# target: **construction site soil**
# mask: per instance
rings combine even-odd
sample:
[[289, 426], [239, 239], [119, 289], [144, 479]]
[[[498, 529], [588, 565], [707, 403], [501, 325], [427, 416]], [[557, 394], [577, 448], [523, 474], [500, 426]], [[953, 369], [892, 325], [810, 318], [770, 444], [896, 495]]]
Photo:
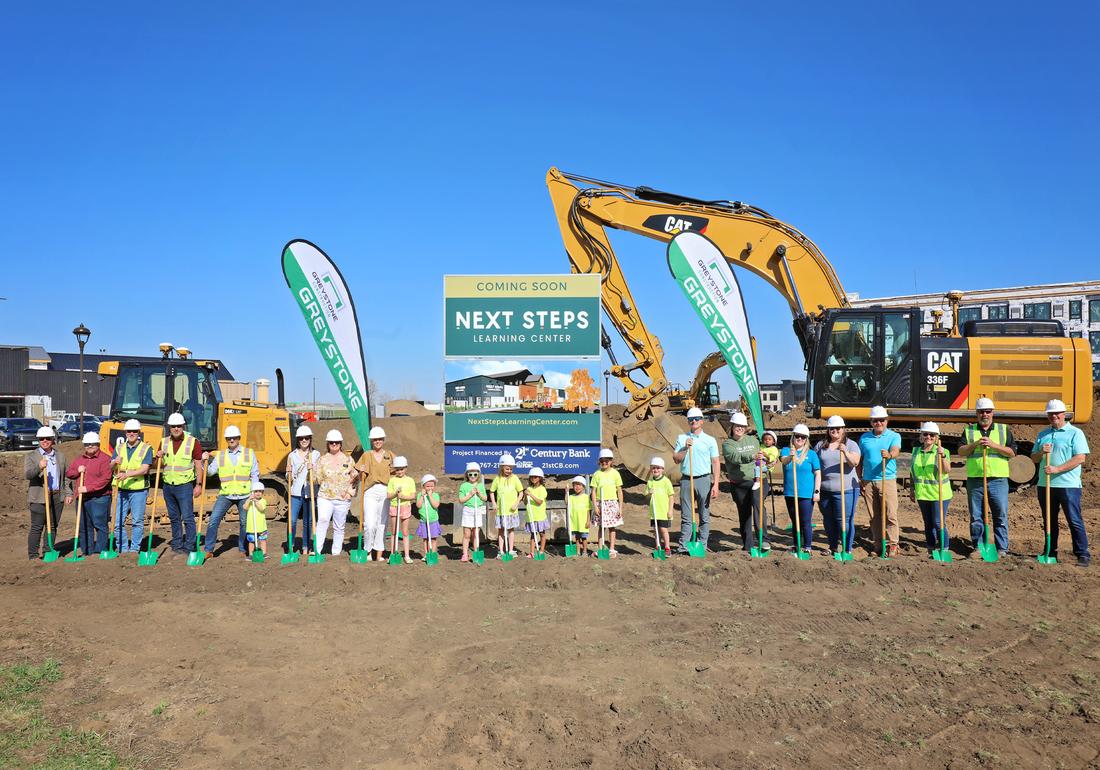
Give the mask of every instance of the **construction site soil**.
[[[965, 504], [957, 492], [949, 517], [956, 560], [946, 565], [927, 560], [917, 507], [906, 500], [901, 507], [902, 555], [887, 562], [872, 556], [865, 509], [858, 510], [856, 561], [838, 564], [819, 550], [808, 563], [791, 558], [783, 513], [771, 533], [776, 547], [767, 559], [747, 559], [742, 552], [734, 508], [725, 487], [714, 507], [714, 551], [704, 559], [653, 560], [641, 488], [630, 486], [619, 559], [563, 559], [557, 546], [545, 562], [462, 564], [450, 543], [439, 566], [350, 564], [346, 555], [318, 565], [244, 562], [229, 543], [200, 569], [166, 553], [156, 567], [138, 567], [134, 558], [46, 564], [26, 560], [27, 515], [21, 453], [0, 454], [0, 663], [61, 661], [66, 677], [46, 695], [45, 713], [74, 729], [99, 732], [130, 766], [175, 768], [532, 767], [620, 767], [641, 768], [898, 766], [903, 767], [1097, 767], [1100, 763], [1100, 567], [1073, 567], [1066, 531], [1058, 565], [1038, 565], [1043, 532], [1034, 487], [1011, 495], [1011, 555], [994, 565], [967, 559]], [[437, 470], [442, 451], [439, 416], [383, 419], [390, 449], [408, 456], [414, 475]], [[1086, 467], [1085, 519], [1090, 536], [1100, 536], [1095, 467]], [[74, 518], [71, 506], [65, 513], [61, 549], [68, 551]], [[456, 481], [442, 478], [443, 499], [453, 499]], [[272, 525], [272, 552], [280, 551], [280, 523]], [[42, 757], [23, 756], [13, 764], [26, 767]]]

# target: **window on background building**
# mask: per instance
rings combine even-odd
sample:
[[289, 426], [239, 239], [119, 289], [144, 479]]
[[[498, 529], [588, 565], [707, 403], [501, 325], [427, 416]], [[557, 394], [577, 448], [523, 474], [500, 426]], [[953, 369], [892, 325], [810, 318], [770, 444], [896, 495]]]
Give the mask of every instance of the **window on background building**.
[[[986, 309], [986, 316], [988, 320], [1007, 320], [1009, 317], [1009, 308], [1007, 304], [1001, 305], [989, 305]], [[1013, 317], [1018, 317], [1018, 313], [1017, 315]]]
[[1096, 299], [1089, 299], [1089, 323], [1100, 323], [1100, 300]]
[[1069, 303], [1069, 320], [1081, 320], [1082, 308], [1082, 300], [1071, 300]]
[[1089, 332], [1089, 338], [1091, 350], [1094, 355], [1100, 355], [1100, 332], [1092, 331], [1094, 332]]
[[1100, 381], [1100, 364], [1094, 362], [1093, 367], [1093, 377], [1094, 381]]
[[1051, 303], [1025, 303], [1023, 307], [1023, 318], [1026, 320], [1049, 320], [1051, 317]]
[[961, 307], [959, 310], [958, 321], [960, 326], [971, 320], [981, 320], [982, 316], [982, 309], [979, 305], [974, 307]]
[[1020, 307], [1014, 307], [1010, 309], [1009, 315], [1011, 319], [1019, 319], [1021, 316], [1021, 312], [1022, 312]]
[[1064, 309], [1064, 305], [1061, 303], [1054, 303], [1052, 306], [1052, 318], [1059, 318], [1063, 317]]

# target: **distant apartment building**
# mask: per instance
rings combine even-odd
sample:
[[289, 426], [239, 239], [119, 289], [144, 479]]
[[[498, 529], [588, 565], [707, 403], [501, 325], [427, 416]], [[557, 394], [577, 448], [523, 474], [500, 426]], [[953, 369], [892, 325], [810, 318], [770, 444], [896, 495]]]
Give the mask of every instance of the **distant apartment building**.
[[769, 412], [783, 412], [806, 399], [807, 390], [806, 381], [785, 379], [779, 383], [763, 384], [759, 386], [763, 410]]

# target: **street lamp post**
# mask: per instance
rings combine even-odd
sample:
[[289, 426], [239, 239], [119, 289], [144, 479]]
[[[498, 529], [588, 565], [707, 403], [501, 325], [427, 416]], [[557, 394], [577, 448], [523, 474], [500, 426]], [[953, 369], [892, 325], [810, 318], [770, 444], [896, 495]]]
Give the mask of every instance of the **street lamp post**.
[[73, 333], [77, 340], [79, 348], [79, 416], [78, 421], [79, 427], [78, 432], [82, 438], [84, 431], [84, 368], [83, 357], [85, 345], [91, 335], [91, 331], [81, 323], [79, 326], [73, 329]]
[[610, 371], [606, 369], [603, 373], [605, 378], [605, 392], [604, 405], [606, 406], [609, 400], [609, 381]]
[[312, 378], [313, 388], [313, 411], [316, 415], [317, 410], [316, 385], [317, 377]]

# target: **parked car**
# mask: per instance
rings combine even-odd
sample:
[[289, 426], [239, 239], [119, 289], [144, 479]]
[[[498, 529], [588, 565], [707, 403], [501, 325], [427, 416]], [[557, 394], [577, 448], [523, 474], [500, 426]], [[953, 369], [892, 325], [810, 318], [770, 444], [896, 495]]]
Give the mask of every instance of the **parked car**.
[[42, 423], [34, 418], [0, 418], [0, 450], [6, 450], [29, 449], [37, 446], [36, 434]]
[[83, 434], [90, 431], [99, 432], [102, 422], [101, 418], [86, 414], [83, 425], [83, 429], [76, 419], [64, 422], [57, 430], [59, 440], [74, 440], [82, 438]]

